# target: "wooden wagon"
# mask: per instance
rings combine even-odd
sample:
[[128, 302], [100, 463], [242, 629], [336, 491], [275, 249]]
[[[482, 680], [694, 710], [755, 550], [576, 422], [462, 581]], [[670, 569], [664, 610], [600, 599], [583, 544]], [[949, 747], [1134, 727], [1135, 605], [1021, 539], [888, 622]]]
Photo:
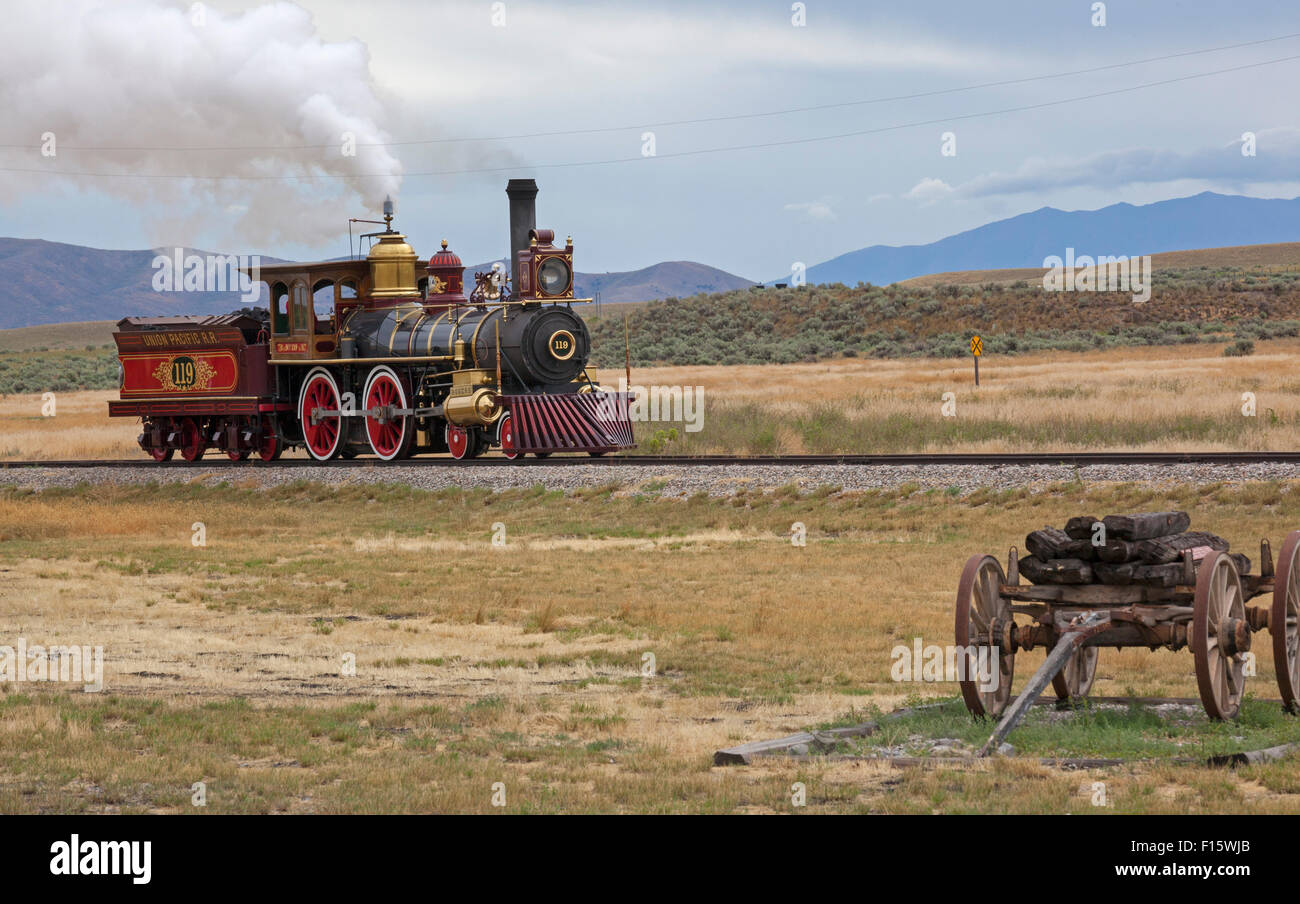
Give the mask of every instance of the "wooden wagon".
[[[1183, 552], [1181, 576], [1176, 587], [1021, 584], [1016, 548], [1010, 550], [1006, 571], [993, 555], [975, 555], [966, 563], [960, 579], [956, 602], [955, 639], [966, 663], [960, 684], [965, 704], [973, 715], [1000, 717], [1010, 701], [1016, 653], [1042, 646], [1049, 650], [1048, 658], [1021, 698], [1036, 698], [1049, 679], [1059, 699], [1085, 698], [1093, 683], [1101, 647], [1192, 648], [1200, 699], [1212, 719], [1233, 719], [1241, 708], [1253, 633], [1268, 630], [1283, 707], [1294, 712], [1300, 697], [1300, 530], [1291, 532], [1283, 542], [1275, 569], [1268, 540], [1262, 540], [1259, 574], [1240, 574], [1235, 560], [1225, 552], [1209, 550]], [[974, 674], [981, 656], [997, 668], [997, 680], [982, 681]], [[1248, 601], [1265, 595], [1267, 605], [1249, 606]]]

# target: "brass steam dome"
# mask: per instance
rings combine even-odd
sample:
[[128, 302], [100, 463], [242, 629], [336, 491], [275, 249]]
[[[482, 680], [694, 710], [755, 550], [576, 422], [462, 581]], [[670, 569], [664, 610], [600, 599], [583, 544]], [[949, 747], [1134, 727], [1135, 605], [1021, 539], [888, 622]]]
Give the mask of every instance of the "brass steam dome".
[[417, 256], [402, 233], [381, 233], [367, 258], [371, 271], [371, 295], [375, 298], [394, 298], [416, 296], [420, 294], [416, 281], [416, 270]]

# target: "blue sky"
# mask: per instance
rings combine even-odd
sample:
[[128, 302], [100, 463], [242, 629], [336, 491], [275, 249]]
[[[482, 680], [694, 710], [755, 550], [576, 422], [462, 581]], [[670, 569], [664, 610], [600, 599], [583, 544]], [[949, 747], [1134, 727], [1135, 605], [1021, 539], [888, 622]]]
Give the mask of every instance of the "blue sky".
[[[399, 224], [423, 256], [445, 236], [468, 263], [492, 258], [506, 249], [505, 179], [531, 175], [540, 182], [539, 221], [575, 238], [580, 270], [625, 270], [676, 258], [702, 261], [755, 279], [773, 278], [797, 261], [813, 264], [865, 245], [921, 243], [1038, 207], [1093, 208], [1120, 201], [1143, 203], [1205, 190], [1273, 197], [1300, 196], [1300, 59], [1038, 109], [963, 118], [1300, 55], [1300, 37], [1083, 74], [905, 100], [738, 119], [728, 117], [931, 92], [1131, 61], [1300, 33], [1300, 10], [1285, 2], [1107, 2], [1105, 27], [1093, 26], [1092, 1], [851, 3], [805, 0], [805, 26], [794, 26], [791, 2], [709, 3], [397, 2], [211, 3], [197, 12], [191, 3], [18, 0], [7, 8], [13, 51], [0, 65], [0, 135], [0, 234], [117, 248], [182, 245], [290, 257], [337, 256], [347, 252], [347, 216], [374, 216], [386, 190], [396, 193]], [[791, 141], [883, 129], [854, 137], [673, 157], [702, 149]], [[336, 145], [344, 129], [360, 137], [359, 156], [343, 160]], [[48, 130], [62, 143], [56, 158], [42, 158], [37, 145]], [[1257, 156], [1243, 158], [1238, 145], [1247, 130], [1257, 134]], [[956, 135], [956, 156], [941, 155], [941, 134]], [[656, 157], [642, 156], [644, 132], [653, 130]], [[421, 172], [499, 170], [432, 177]]]

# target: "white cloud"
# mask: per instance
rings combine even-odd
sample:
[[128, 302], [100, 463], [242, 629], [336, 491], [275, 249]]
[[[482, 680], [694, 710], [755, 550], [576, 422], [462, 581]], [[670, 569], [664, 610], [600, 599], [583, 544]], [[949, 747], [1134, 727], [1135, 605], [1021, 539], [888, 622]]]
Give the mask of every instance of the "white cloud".
[[785, 211], [799, 212], [809, 219], [818, 220], [835, 220], [837, 215], [829, 203], [822, 201], [807, 201], [784, 204]]
[[908, 191], [904, 194], [904, 198], [927, 204], [934, 203], [952, 194], [954, 189], [941, 179], [925, 177]]
[[1239, 188], [1248, 185], [1262, 185], [1294, 182], [1300, 169], [1300, 129], [1280, 128], [1256, 132], [1256, 156], [1243, 156], [1240, 136], [1216, 146], [1183, 151], [1151, 148], [1132, 148], [1105, 152], [1078, 158], [1030, 158], [1012, 172], [995, 172], [976, 177], [951, 189], [955, 198], [966, 199], [1016, 194], [1050, 192], [1065, 188], [1104, 186], [1113, 187], [1198, 180]]
[[[958, 40], [851, 22], [827, 12], [819, 24], [812, 10], [807, 28], [791, 27], [788, 17], [704, 6], [651, 8], [629, 4], [506, 3], [506, 27], [491, 25], [490, 4], [415, 4], [393, 0], [363, 2], [330, 0], [313, 4], [324, 29], [337, 34], [366, 34], [375, 74], [393, 90], [420, 104], [437, 102], [444, 108], [505, 101], [515, 110], [529, 98], [564, 96], [569, 109], [581, 109], [575, 98], [586, 96], [673, 96], [685, 86], [705, 97], [734, 95], [738, 79], [747, 84], [753, 73], [775, 74], [795, 70], [805, 73], [959, 73], [964, 77], [1006, 68], [1007, 58]], [[400, 19], [401, 29], [375, 28], [373, 23]], [[412, 53], [411, 35], [420, 35], [425, 53]]]

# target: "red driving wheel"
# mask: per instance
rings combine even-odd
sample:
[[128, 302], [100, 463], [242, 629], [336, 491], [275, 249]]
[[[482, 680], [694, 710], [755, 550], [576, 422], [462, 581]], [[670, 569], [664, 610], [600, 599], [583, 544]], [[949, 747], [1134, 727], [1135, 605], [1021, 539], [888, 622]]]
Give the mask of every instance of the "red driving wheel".
[[339, 391], [333, 376], [325, 369], [317, 369], [309, 375], [301, 390], [299, 412], [303, 436], [309, 453], [314, 459], [324, 461], [332, 458], [338, 453], [342, 432], [342, 417], [337, 414], [320, 416], [316, 413], [321, 410], [336, 412], [341, 411]]
[[[365, 422], [369, 443], [374, 454], [382, 460], [389, 460], [405, 457], [410, 445], [409, 415], [395, 415], [372, 417], [368, 413]], [[381, 366], [375, 369], [369, 377], [364, 395], [365, 410], [369, 412], [378, 409], [405, 409], [407, 405], [405, 389], [397, 375], [390, 368]]]

